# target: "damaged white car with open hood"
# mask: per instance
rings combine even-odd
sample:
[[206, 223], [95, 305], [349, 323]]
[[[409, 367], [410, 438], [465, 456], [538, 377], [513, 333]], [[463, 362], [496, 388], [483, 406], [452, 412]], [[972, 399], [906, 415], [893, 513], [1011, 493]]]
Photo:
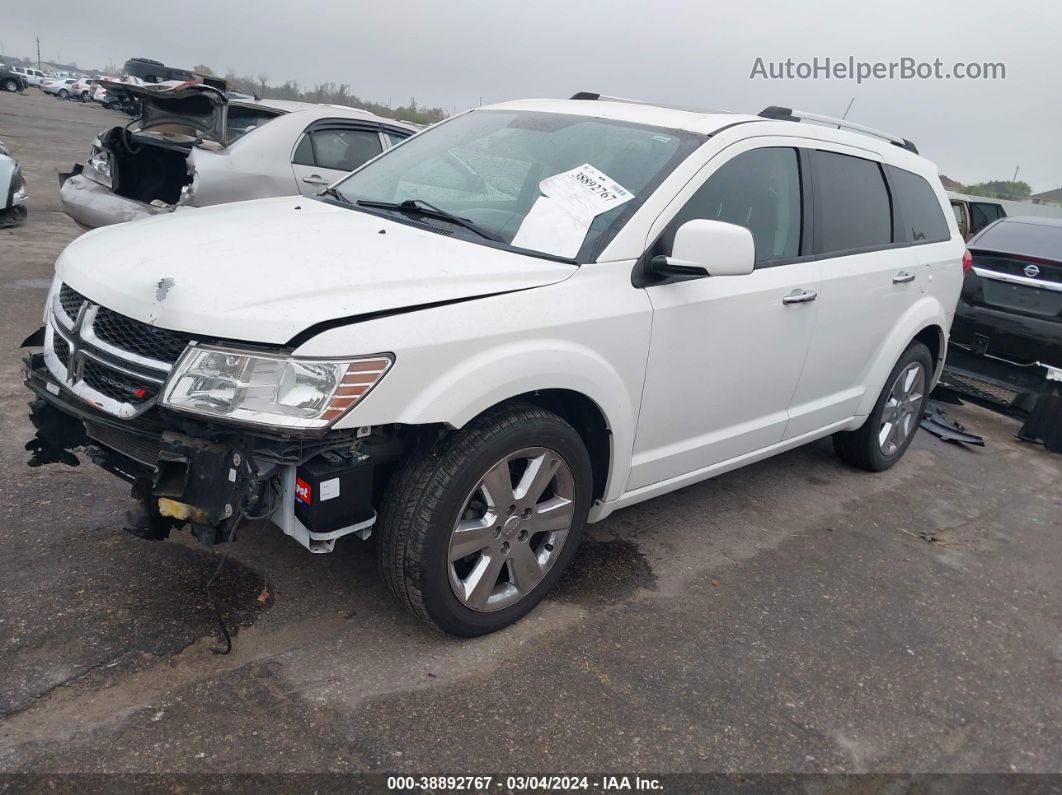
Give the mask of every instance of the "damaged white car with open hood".
[[92, 461], [130, 483], [142, 513], [128, 530], [154, 540], [182, 530], [209, 544], [231, 541], [247, 521], [268, 520], [309, 552], [328, 553], [340, 539], [376, 535], [381, 574], [401, 602], [437, 628], [465, 637], [498, 630], [529, 612], [557, 582], [576, 550], [586, 524], [633, 504], [832, 434], [841, 459], [868, 470], [883, 471], [903, 458], [944, 360], [948, 332], [963, 280], [964, 244], [933, 166], [904, 138], [778, 107], [751, 115], [679, 110], [579, 94], [569, 100], [528, 100], [475, 109], [423, 131], [316, 196], [262, 199], [161, 216], [86, 233], [60, 254], [41, 329], [26, 339], [25, 382], [34, 395], [30, 465]]
[[99, 87], [127, 93], [140, 101], [141, 117], [125, 126], [116, 126], [97, 135], [86, 163], [60, 175], [62, 204], [66, 213], [82, 227], [93, 228], [187, 208], [266, 197], [316, 193], [416, 131], [416, 127], [353, 108], [278, 100], [233, 99], [220, 89], [199, 83], [177, 82], [137, 85], [103, 80]]

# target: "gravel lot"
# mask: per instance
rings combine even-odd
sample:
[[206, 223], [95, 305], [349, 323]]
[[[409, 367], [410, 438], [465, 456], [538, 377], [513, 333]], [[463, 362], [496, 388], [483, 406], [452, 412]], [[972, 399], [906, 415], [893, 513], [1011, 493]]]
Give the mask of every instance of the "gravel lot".
[[519, 625], [491, 637], [461, 642], [431, 634], [393, 602], [376, 576], [374, 543], [343, 540], [332, 555], [312, 556], [268, 525], [244, 531], [215, 590], [229, 624], [241, 626], [231, 655], [215, 655], [215, 619], [205, 587], [221, 556], [188, 540], [146, 543], [120, 530], [129, 504], [124, 484], [90, 466], [28, 469], [21, 446], [30, 438], [17, 346], [37, 326], [53, 260], [80, 230], [60, 212], [56, 172], [85, 157], [93, 133], [125, 118], [97, 107], [56, 101], [32, 89], [26, 96], [0, 93], [0, 135], [28, 174], [30, 220], [0, 234], [0, 684], [0, 770], [44, 772], [404, 771], [422, 773], [750, 771], [805, 772], [1062, 771], [1062, 459], [1013, 439], [1018, 424], [974, 407], [950, 412], [988, 440], [985, 450], [962, 449], [921, 432], [901, 465], [875, 476], [845, 468], [826, 441], [624, 511], [595, 527], [559, 592]]

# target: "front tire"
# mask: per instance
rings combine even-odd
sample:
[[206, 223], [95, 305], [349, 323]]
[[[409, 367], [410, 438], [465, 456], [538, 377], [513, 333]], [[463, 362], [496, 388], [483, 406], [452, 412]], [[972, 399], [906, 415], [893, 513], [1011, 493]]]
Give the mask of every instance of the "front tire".
[[429, 624], [454, 636], [471, 637], [492, 633], [522, 618], [544, 598], [569, 564], [582, 535], [591, 501], [592, 482], [589, 455], [578, 433], [556, 414], [523, 402], [490, 410], [459, 431], [413, 454], [390, 483], [381, 506], [379, 554], [380, 572], [398, 599]]
[[842, 460], [851, 465], [868, 471], [879, 472], [890, 468], [902, 458], [915, 435], [927, 401], [933, 364], [932, 357], [927, 347], [919, 342], [911, 342], [892, 370], [874, 407], [863, 426], [856, 431], [836, 433], [833, 437], [835, 451]]
[[13, 92], [17, 92], [19, 89], [18, 83], [12, 79], [7, 79], [3, 81], [2, 87], [4, 91]]
[[69, 96], [69, 91], [66, 89], [61, 89], [58, 93], [58, 98], [66, 100]]

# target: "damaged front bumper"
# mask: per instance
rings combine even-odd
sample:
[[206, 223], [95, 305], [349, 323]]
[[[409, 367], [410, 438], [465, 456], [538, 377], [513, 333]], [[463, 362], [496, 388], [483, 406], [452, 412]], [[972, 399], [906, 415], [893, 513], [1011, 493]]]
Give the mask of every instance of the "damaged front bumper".
[[[354, 433], [339, 432], [318, 438], [270, 437], [168, 415], [155, 409], [131, 419], [119, 419], [85, 403], [55, 379], [40, 352], [24, 356], [24, 383], [34, 395], [30, 417], [38, 433], [25, 447], [31, 453], [30, 466], [58, 463], [76, 466], [82, 454], [98, 465], [129, 483], [140, 508], [126, 529], [139, 537], [156, 540], [166, 539], [171, 531], [188, 527], [200, 542], [214, 544], [233, 540], [239, 526], [245, 521], [268, 519], [313, 553], [331, 552], [338, 537], [353, 534], [367, 539], [375, 520], [371, 483], [374, 458], [359, 451]], [[312, 509], [319, 496], [300, 476], [304, 467], [331, 480], [329, 466], [334, 466], [336, 483], [353, 469], [359, 471], [359, 488], [330, 487], [327, 514]], [[40, 343], [32, 336], [26, 344]]]

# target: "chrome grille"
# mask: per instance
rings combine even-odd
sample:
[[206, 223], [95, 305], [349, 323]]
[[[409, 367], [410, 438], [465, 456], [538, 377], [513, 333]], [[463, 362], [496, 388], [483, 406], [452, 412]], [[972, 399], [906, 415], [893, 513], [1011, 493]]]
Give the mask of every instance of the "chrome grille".
[[65, 284], [60, 287], [59, 297], [59, 301], [64, 312], [71, 321], [76, 320], [78, 312], [86, 299], [82, 295]]
[[70, 351], [69, 346], [65, 339], [58, 335], [55, 335], [53, 343], [55, 354], [64, 367], [69, 367], [69, 355]]
[[117, 401], [139, 406], [153, 399], [157, 392], [157, 387], [149, 382], [123, 372], [108, 367], [92, 360], [87, 360], [83, 366], [81, 376], [83, 381], [92, 389]]
[[64, 283], [55, 296], [46, 336], [45, 359], [54, 376], [82, 399], [113, 415], [126, 418], [138, 415], [154, 405], [169, 371], [191, 339], [191, 335], [158, 328], [124, 316], [90, 301]]

